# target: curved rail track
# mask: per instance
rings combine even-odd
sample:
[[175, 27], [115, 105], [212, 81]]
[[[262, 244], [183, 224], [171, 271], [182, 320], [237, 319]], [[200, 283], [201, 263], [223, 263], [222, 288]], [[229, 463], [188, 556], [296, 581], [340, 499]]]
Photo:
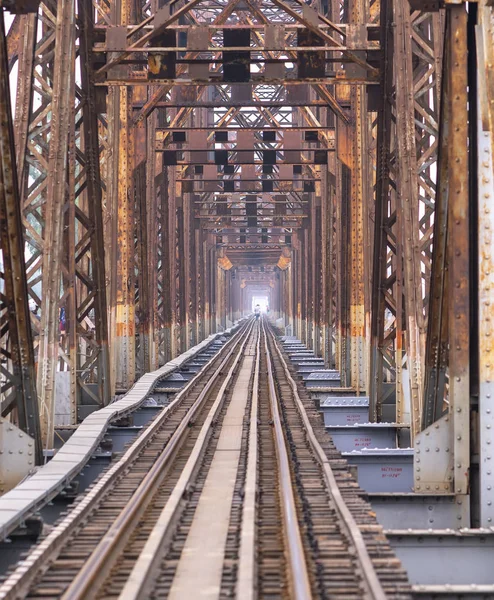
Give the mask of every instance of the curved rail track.
[[142, 599], [147, 598], [189, 599], [193, 597], [250, 599], [255, 598], [408, 598], [410, 590], [403, 569], [393, 554], [364, 497], [332, 443], [315, 408], [305, 390], [300, 387], [272, 332], [261, 322], [249, 321], [155, 419], [116, 464], [112, 465], [45, 539], [41, 541], [0, 587], [0, 598], [62, 598], [69, 600], [96, 598]]

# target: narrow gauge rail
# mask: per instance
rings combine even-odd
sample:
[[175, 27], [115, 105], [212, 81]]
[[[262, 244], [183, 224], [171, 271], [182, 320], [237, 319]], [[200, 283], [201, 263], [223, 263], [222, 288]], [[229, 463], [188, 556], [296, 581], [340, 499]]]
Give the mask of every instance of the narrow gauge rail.
[[309, 396], [297, 383], [273, 333], [263, 323], [249, 322], [229, 341], [214, 360], [200, 372], [127, 451], [118, 475], [108, 479], [111, 468], [73, 510], [85, 513], [74, 521], [70, 513], [30, 555], [24, 568], [18, 567], [0, 588], [0, 598], [62, 598], [66, 599], [111, 598], [269, 598], [408, 598], [410, 591], [404, 571], [392, 552], [363, 495], [331, 441]]

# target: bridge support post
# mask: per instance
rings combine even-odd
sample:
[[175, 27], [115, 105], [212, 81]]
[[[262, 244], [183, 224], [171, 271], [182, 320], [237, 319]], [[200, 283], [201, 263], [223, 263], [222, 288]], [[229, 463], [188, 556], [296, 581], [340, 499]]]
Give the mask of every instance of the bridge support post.
[[19, 192], [15, 156], [14, 133], [11, 112], [7, 48], [3, 12], [0, 15], [0, 240], [3, 262], [2, 270], [3, 286], [3, 305], [0, 315], [3, 334], [0, 340], [2, 355], [7, 358], [2, 369], [2, 378], [1, 418], [12, 415], [13, 419], [31, 439], [30, 459], [31, 465], [42, 464], [42, 442], [36, 388], [33, 344], [28, 303], [27, 283]]
[[380, 96], [383, 100], [378, 115], [376, 195], [370, 340], [370, 391], [371, 415], [374, 420], [381, 421], [384, 403], [395, 407], [396, 421], [412, 424], [412, 438], [420, 429], [424, 380], [424, 365], [426, 314], [429, 298], [434, 299], [429, 292], [432, 248], [432, 229], [436, 196], [435, 178], [436, 174], [442, 52], [442, 13], [434, 14], [410, 9], [407, 4], [386, 0], [381, 3], [381, 42], [382, 52]]
[[494, 282], [494, 266], [492, 252], [492, 232], [494, 228], [494, 213], [493, 209], [494, 193], [494, 50], [492, 42], [494, 38], [494, 6], [480, 3], [478, 8], [477, 39], [477, 142], [478, 196], [479, 200], [478, 211], [478, 267], [479, 271], [478, 302], [478, 324], [479, 398], [478, 417], [480, 429], [478, 443], [479, 465], [478, 488], [478, 522], [481, 527], [492, 527], [494, 520], [494, 505], [492, 501], [492, 489], [494, 489], [494, 470], [491, 468], [494, 424], [494, 353], [492, 313]]

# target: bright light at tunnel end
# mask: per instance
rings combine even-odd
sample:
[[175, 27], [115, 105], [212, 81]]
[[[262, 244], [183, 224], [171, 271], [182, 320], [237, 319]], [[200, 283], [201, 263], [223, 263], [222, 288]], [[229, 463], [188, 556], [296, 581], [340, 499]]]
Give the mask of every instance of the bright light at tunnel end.
[[256, 306], [259, 305], [260, 309], [262, 313], [266, 313], [268, 309], [269, 305], [267, 296], [261, 296], [259, 297], [253, 297], [252, 304], [252, 312], [254, 312]]

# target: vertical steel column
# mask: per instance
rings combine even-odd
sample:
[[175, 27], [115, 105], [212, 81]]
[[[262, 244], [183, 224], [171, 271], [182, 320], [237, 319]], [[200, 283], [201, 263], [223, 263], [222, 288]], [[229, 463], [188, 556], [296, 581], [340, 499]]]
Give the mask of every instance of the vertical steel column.
[[133, 169], [132, 184], [132, 195], [134, 199], [134, 236], [135, 252], [134, 257], [137, 273], [135, 279], [135, 313], [136, 329], [135, 334], [136, 378], [141, 377], [144, 373], [149, 371], [150, 353], [150, 340], [149, 333], [150, 323], [149, 307], [150, 299], [148, 252], [149, 244], [146, 188], [145, 129], [141, 123], [135, 129], [135, 146], [134, 155], [137, 166]]
[[[19, 179], [24, 217], [29, 295], [34, 305], [32, 320], [38, 357], [38, 377], [47, 382], [43, 404], [46, 428], [50, 430], [54, 425], [56, 385], [61, 370], [70, 376], [70, 419], [74, 424], [77, 419], [77, 406], [83, 395], [92, 399], [95, 404], [109, 402], [107, 365], [108, 361], [107, 327], [101, 320], [100, 314], [106, 311], [104, 293], [100, 293], [104, 275], [97, 262], [102, 260], [101, 241], [101, 202], [95, 195], [99, 186], [99, 143], [92, 139], [99, 126], [90, 121], [96, 114], [94, 89], [87, 72], [93, 69], [90, 49], [92, 45], [92, 14], [86, 17], [80, 9], [81, 18], [75, 23], [75, 2], [67, 2], [49, 6], [42, 2], [39, 9], [40, 19], [35, 15], [23, 16], [21, 21], [25, 28], [23, 41], [19, 48], [19, 71], [16, 108], [16, 135]], [[69, 408], [61, 403], [61, 412], [66, 415]], [[46, 439], [49, 444], [52, 436], [49, 431]], [[33, 85], [35, 81], [42, 81], [42, 85]], [[81, 50], [76, 57], [76, 46]]]
[[365, 389], [366, 380], [365, 369], [365, 320], [364, 297], [364, 205], [363, 180], [363, 162], [366, 156], [365, 151], [365, 135], [366, 129], [363, 124], [367, 116], [366, 112], [365, 91], [361, 85], [351, 90], [352, 106], [352, 111], [355, 116], [355, 123], [351, 131], [352, 145], [351, 189], [350, 212], [351, 227], [350, 232], [351, 251], [350, 280], [350, 337], [348, 341], [350, 348], [350, 377], [351, 387], [359, 392]]
[[175, 260], [176, 264], [176, 304], [177, 308], [176, 313], [177, 349], [177, 353], [185, 352], [187, 348], [187, 341], [186, 337], [187, 327], [187, 315], [188, 291], [186, 266], [187, 258], [185, 254], [185, 248], [186, 238], [183, 198], [177, 198], [176, 219], [176, 231], [177, 231]]
[[27, 181], [27, 172], [25, 165], [30, 121], [32, 109], [34, 74], [35, 52], [38, 28], [38, 13], [19, 16], [23, 33], [21, 37], [18, 58], [18, 75], [15, 114], [15, 136], [19, 192], [21, 199], [25, 197], [24, 186]]
[[[338, 266], [337, 270], [338, 300], [338, 317], [337, 321], [338, 329], [338, 355], [337, 368], [339, 368], [343, 388], [352, 386], [351, 365], [351, 283], [350, 277], [351, 261], [351, 233], [352, 229], [351, 214], [351, 170], [342, 162], [338, 170], [337, 213], [338, 231], [337, 235], [338, 245]], [[348, 134], [348, 129], [345, 134], [342, 129], [338, 129], [338, 139]]]
[[308, 209], [309, 216], [306, 220], [306, 227], [304, 233], [304, 247], [306, 279], [304, 294], [305, 294], [306, 318], [306, 342], [308, 347], [314, 349], [313, 341], [314, 323], [314, 305], [315, 301], [314, 294], [314, 283], [315, 257], [313, 250], [312, 239], [314, 235], [313, 226], [312, 212], [314, 201], [311, 194]]
[[[401, 262], [401, 256], [397, 261], [390, 250], [388, 241], [396, 221], [396, 209], [393, 203], [395, 189], [391, 185], [391, 172], [390, 164], [392, 153], [394, 104], [393, 99], [393, 57], [394, 49], [393, 0], [381, 0], [380, 5], [381, 34], [380, 39], [382, 56], [381, 61], [381, 75], [380, 90], [381, 102], [378, 115], [376, 192], [374, 246], [372, 281], [370, 371], [370, 418], [375, 421], [380, 421], [382, 417], [382, 406], [384, 398], [383, 387], [385, 372], [390, 373], [392, 365], [400, 364], [400, 360], [393, 354], [399, 350], [391, 345], [401, 344], [401, 330], [402, 322], [396, 319], [397, 305], [392, 306], [394, 315], [388, 307], [389, 317], [393, 316], [395, 320], [395, 339], [390, 342], [386, 332], [386, 313], [387, 305], [385, 291], [396, 282], [396, 262]], [[396, 401], [397, 409], [396, 420], [401, 423], [402, 417], [400, 410], [401, 405], [397, 397]], [[396, 394], [400, 392], [401, 384], [397, 377], [396, 386]]]
[[206, 329], [205, 333], [206, 337], [212, 333], [211, 323], [213, 307], [212, 294], [212, 284], [213, 284], [211, 268], [211, 253], [208, 242], [209, 235], [206, 233], [204, 237], [203, 246], [204, 275], [205, 289], [205, 304], [204, 308]]
[[336, 157], [332, 152], [323, 182], [322, 223], [323, 255], [323, 296], [324, 302], [323, 311], [324, 333], [324, 354], [326, 365], [330, 368], [336, 368], [336, 344], [338, 333], [336, 320], [337, 316], [338, 289], [337, 282], [337, 276], [338, 262], [336, 257], [337, 239], [336, 200], [335, 188], [336, 178], [335, 174], [336, 168]]
[[300, 230], [297, 233], [296, 264], [296, 269], [294, 275], [294, 288], [295, 310], [295, 318], [296, 326], [294, 334], [302, 341], [304, 338], [304, 333], [302, 323], [303, 314], [302, 310], [302, 299], [304, 290], [303, 285], [303, 242], [300, 238], [304, 235]]
[[7, 332], [6, 339], [2, 334], [0, 351], [6, 362], [3, 372], [3, 379], [1, 393], [1, 416], [4, 417], [13, 411], [18, 425], [34, 440], [36, 464], [41, 464], [43, 459], [41, 433], [35, 381], [34, 354], [29, 312], [27, 284], [19, 193], [15, 157], [14, 134], [11, 109], [7, 47], [3, 11], [0, 15], [0, 242], [3, 261], [3, 295], [0, 316], [3, 331]]
[[311, 246], [309, 242], [309, 235], [310, 219], [304, 219], [305, 222], [302, 231], [302, 243], [301, 247], [302, 263], [303, 264], [302, 271], [303, 278], [302, 279], [302, 339], [307, 346], [311, 348], [312, 316], [311, 282], [313, 267], [313, 258], [311, 254]]
[[[135, 124], [134, 129], [132, 153], [134, 157], [130, 192], [133, 200], [134, 216], [134, 259], [136, 272], [134, 282], [135, 288], [135, 348], [136, 368], [135, 377], [140, 378], [147, 370], [146, 365], [149, 361], [149, 283], [148, 250], [149, 244], [148, 229], [147, 172], [147, 119], [142, 119]], [[147, 100], [147, 92], [146, 87], [134, 86], [132, 96], [132, 104], [140, 105]], [[131, 110], [132, 117], [135, 110]]]
[[317, 199], [317, 206], [313, 206], [312, 217], [313, 222], [312, 241], [312, 252], [314, 259], [314, 268], [312, 292], [314, 308], [314, 321], [313, 344], [316, 355], [321, 355], [322, 351], [322, 329], [321, 324], [322, 320], [321, 316], [324, 297], [324, 290], [322, 284], [322, 253], [321, 244], [326, 245], [322, 235], [322, 210], [320, 204], [320, 198]]
[[[64, 383], [64, 378], [68, 379], [70, 384], [70, 424], [77, 423], [78, 406], [81, 398], [80, 389], [77, 385], [77, 368], [78, 364], [77, 347], [77, 319], [76, 296], [80, 290], [80, 286], [76, 282], [76, 147], [76, 133], [78, 138], [82, 133], [79, 128], [76, 132], [75, 52], [67, 59], [72, 61], [69, 67], [70, 77], [67, 83], [73, 94], [73, 99], [70, 111], [68, 138], [68, 155], [64, 198], [62, 234], [63, 238], [62, 245], [67, 250], [61, 257], [62, 292], [58, 308], [60, 319], [58, 336], [61, 353], [57, 362], [55, 378], [54, 422], [62, 408], [57, 406], [57, 379]], [[81, 210], [85, 211], [86, 198], [84, 194], [78, 200]]]
[[403, 3], [382, 2], [381, 7], [381, 46], [383, 50], [381, 92], [384, 103], [378, 117], [375, 238], [372, 286], [371, 357], [372, 378], [370, 382], [371, 412], [374, 418], [380, 419], [383, 400], [391, 394], [396, 396], [396, 421], [408, 421], [411, 409], [412, 436], [419, 432], [422, 416], [423, 376], [425, 345], [426, 309], [429, 296], [429, 277], [432, 252], [433, 229], [439, 112], [440, 72], [442, 57], [442, 16], [415, 11]]
[[331, 272], [330, 274], [331, 265], [329, 260], [330, 256], [331, 232], [329, 221], [331, 194], [329, 183], [329, 165], [321, 174], [321, 186], [322, 190], [321, 213], [320, 219], [321, 223], [321, 292], [322, 298], [321, 315], [322, 355], [325, 361], [326, 367], [330, 366], [331, 343]]
[[213, 236], [210, 233], [209, 237], [210, 241], [209, 256], [210, 273], [209, 277], [211, 282], [210, 287], [211, 301], [210, 299], [211, 313], [210, 324], [211, 329], [211, 333], [218, 331], [217, 325], [219, 321], [220, 311], [219, 282], [219, 269], [217, 261], [217, 251]]
[[[470, 460], [471, 394], [470, 385], [471, 339], [471, 304], [476, 271], [471, 268], [471, 257], [476, 251], [470, 244], [471, 208], [477, 201], [469, 185], [469, 155], [473, 140], [469, 138], [469, 117], [473, 108], [468, 96], [468, 88], [475, 82], [468, 77], [467, 26], [468, 15], [465, 4], [447, 6], [442, 95], [438, 190], [434, 231], [435, 244], [432, 268], [430, 304], [426, 351], [426, 387], [423, 425], [428, 427], [416, 436], [416, 456], [414, 460], [415, 487], [418, 491], [446, 493], [453, 492], [457, 497], [457, 504], [463, 508], [458, 517], [459, 525], [467, 525], [470, 485]], [[436, 448], [434, 460], [427, 460], [422, 455], [433, 444]]]
[[[102, 186], [100, 174], [100, 161], [96, 93], [93, 79], [94, 67], [91, 46], [93, 39], [93, 28], [92, 15], [85, 0], [78, 0], [79, 18], [79, 31], [81, 70], [81, 100], [83, 115], [83, 129], [87, 198], [88, 232], [90, 236], [90, 261], [81, 275], [82, 280], [91, 282], [90, 288], [79, 303], [78, 324], [89, 312], [94, 320], [94, 337], [92, 338], [91, 351], [87, 353], [87, 364], [78, 364], [79, 371], [83, 374], [90, 372], [89, 381], [97, 384], [99, 401], [103, 406], [110, 402], [111, 393], [110, 364], [108, 342], [108, 330], [104, 251], [104, 233], [102, 199]], [[87, 330], [81, 325], [78, 330]]]
[[[367, 382], [365, 369], [367, 365], [366, 359], [364, 281], [365, 271], [364, 241], [365, 217], [365, 190], [364, 177], [366, 169], [363, 163], [368, 160], [367, 119], [367, 98], [364, 85], [352, 86], [350, 93], [350, 109], [353, 121], [350, 130], [349, 150], [350, 158], [350, 225], [350, 309], [349, 320], [350, 380], [351, 386], [359, 392], [364, 389]], [[351, 0], [348, 6], [349, 22], [354, 29], [360, 33], [368, 20], [368, 0]], [[361, 72], [361, 67], [349, 64], [346, 72], [355, 73]]]
[[285, 273], [285, 281], [284, 292], [286, 300], [286, 307], [285, 326], [291, 327], [290, 328], [293, 336], [294, 327], [293, 296], [293, 280], [294, 258], [294, 253], [292, 247], [291, 256], [291, 261]]
[[160, 243], [159, 211], [158, 209], [159, 201], [156, 183], [158, 170], [160, 166], [160, 156], [155, 151], [155, 143], [158, 114], [154, 113], [147, 118], [147, 143], [146, 186], [147, 227], [149, 243], [147, 249], [149, 299], [148, 306], [148, 326], [146, 334], [148, 338], [148, 352], [145, 366], [148, 371], [156, 370], [159, 366], [159, 346], [160, 324], [158, 314], [159, 299], [158, 294], [159, 247]]
[[170, 226], [169, 238], [171, 263], [171, 283], [172, 305], [172, 357], [179, 355], [181, 346], [181, 327], [182, 323], [181, 318], [182, 310], [180, 292], [180, 277], [182, 257], [179, 248], [180, 239], [179, 216], [179, 212], [180, 198], [177, 198], [175, 176], [175, 170], [168, 166], [169, 190], [169, 195], [168, 200], [169, 204]]
[[446, 40], [449, 53], [448, 73], [450, 93], [443, 114], [451, 128], [450, 147], [448, 153], [448, 184], [449, 188], [448, 209], [448, 308], [450, 316], [449, 377], [449, 395], [454, 431], [454, 458], [455, 462], [454, 483], [455, 493], [467, 494], [469, 484], [470, 452], [470, 375], [469, 371], [470, 355], [470, 299], [469, 286], [470, 272], [469, 249], [469, 184], [468, 145], [468, 123], [467, 12], [464, 4], [448, 7], [449, 30]]
[[173, 307], [174, 298], [172, 294], [172, 266], [171, 239], [170, 233], [171, 229], [171, 214], [169, 201], [168, 167], [163, 164], [160, 182], [160, 187], [159, 196], [160, 200], [159, 207], [159, 244], [158, 248], [160, 259], [160, 266], [158, 280], [158, 308], [161, 321], [160, 342], [160, 363], [164, 364], [173, 358], [172, 338], [173, 322]]
[[224, 326], [224, 295], [225, 291], [224, 272], [216, 261], [216, 276], [215, 281], [216, 285], [215, 304], [215, 331], [221, 331]]
[[72, 73], [75, 49], [75, 19], [74, 0], [58, 0], [55, 31], [55, 54], [53, 58], [53, 83], [51, 107], [51, 134], [48, 158], [48, 176], [46, 198], [42, 267], [41, 321], [39, 335], [37, 385], [40, 406], [43, 443], [48, 448], [53, 448], [55, 406], [55, 383], [60, 341], [60, 309], [59, 305], [61, 284], [63, 241], [63, 211], [65, 200], [69, 142], [69, 131], [72, 113], [73, 96]]
[[198, 320], [197, 297], [197, 289], [198, 285], [196, 234], [195, 229], [194, 206], [191, 194], [186, 194], [187, 225], [188, 233], [188, 248], [187, 252], [188, 258], [188, 286], [189, 290], [188, 311], [189, 334], [188, 337], [188, 349], [198, 343]]
[[206, 335], [205, 293], [205, 288], [204, 255], [204, 236], [198, 220], [195, 220], [196, 254], [195, 258], [196, 262], [196, 270], [197, 276], [196, 280], [197, 306], [197, 324], [198, 338], [201, 340], [205, 339]]
[[395, 59], [398, 66], [395, 70], [396, 111], [396, 125], [398, 165], [398, 211], [401, 221], [400, 237], [403, 255], [403, 283], [404, 303], [403, 307], [406, 320], [405, 332], [407, 368], [411, 394], [411, 418], [412, 438], [420, 430], [422, 410], [423, 380], [422, 374], [425, 345], [425, 322], [423, 308], [423, 297], [420, 253], [421, 235], [419, 208], [419, 194], [417, 156], [415, 137], [415, 115], [412, 40], [412, 30], [410, 8], [402, 2], [395, 2], [394, 17], [396, 25], [395, 32]]
[[[134, 147], [132, 120], [132, 90], [123, 86], [109, 89], [109, 144], [112, 149], [111, 162], [108, 168], [107, 186], [109, 199], [110, 234], [106, 250], [113, 258], [111, 263], [109, 305], [111, 315], [110, 322], [110, 338], [112, 373], [112, 389], [120, 393], [128, 390], [135, 381], [136, 358], [135, 319], [135, 255], [134, 222], [135, 199], [132, 184]], [[112, 21], [120, 27], [124, 27], [131, 22], [131, 0], [120, 0], [112, 5]], [[118, 69], [127, 69], [119, 65]]]
[[493, 201], [494, 197], [494, 50], [492, 42], [494, 38], [494, 8], [483, 2], [478, 4], [478, 22], [476, 27], [477, 45], [477, 137], [478, 149], [477, 162], [479, 187], [478, 192], [478, 220], [479, 244], [478, 249], [479, 283], [478, 287], [479, 377], [479, 417], [480, 433], [479, 464], [479, 527], [491, 527], [494, 520], [494, 505], [492, 501], [492, 489], [494, 489], [494, 475], [491, 467], [494, 425], [494, 346], [492, 340], [494, 336], [492, 311], [494, 283], [494, 268], [492, 252], [494, 221]]
[[[133, 139], [130, 112], [132, 91], [122, 86], [115, 93], [114, 119], [115, 141], [113, 171], [116, 214], [114, 228], [116, 236], [116, 267], [115, 296], [112, 300], [115, 317], [115, 327], [113, 331], [113, 350], [112, 357], [115, 376], [115, 388], [117, 392], [127, 391], [133, 384], [135, 379], [135, 285], [134, 262], [134, 196], [132, 192]], [[122, 6], [122, 22], [125, 22], [125, 12]]]

